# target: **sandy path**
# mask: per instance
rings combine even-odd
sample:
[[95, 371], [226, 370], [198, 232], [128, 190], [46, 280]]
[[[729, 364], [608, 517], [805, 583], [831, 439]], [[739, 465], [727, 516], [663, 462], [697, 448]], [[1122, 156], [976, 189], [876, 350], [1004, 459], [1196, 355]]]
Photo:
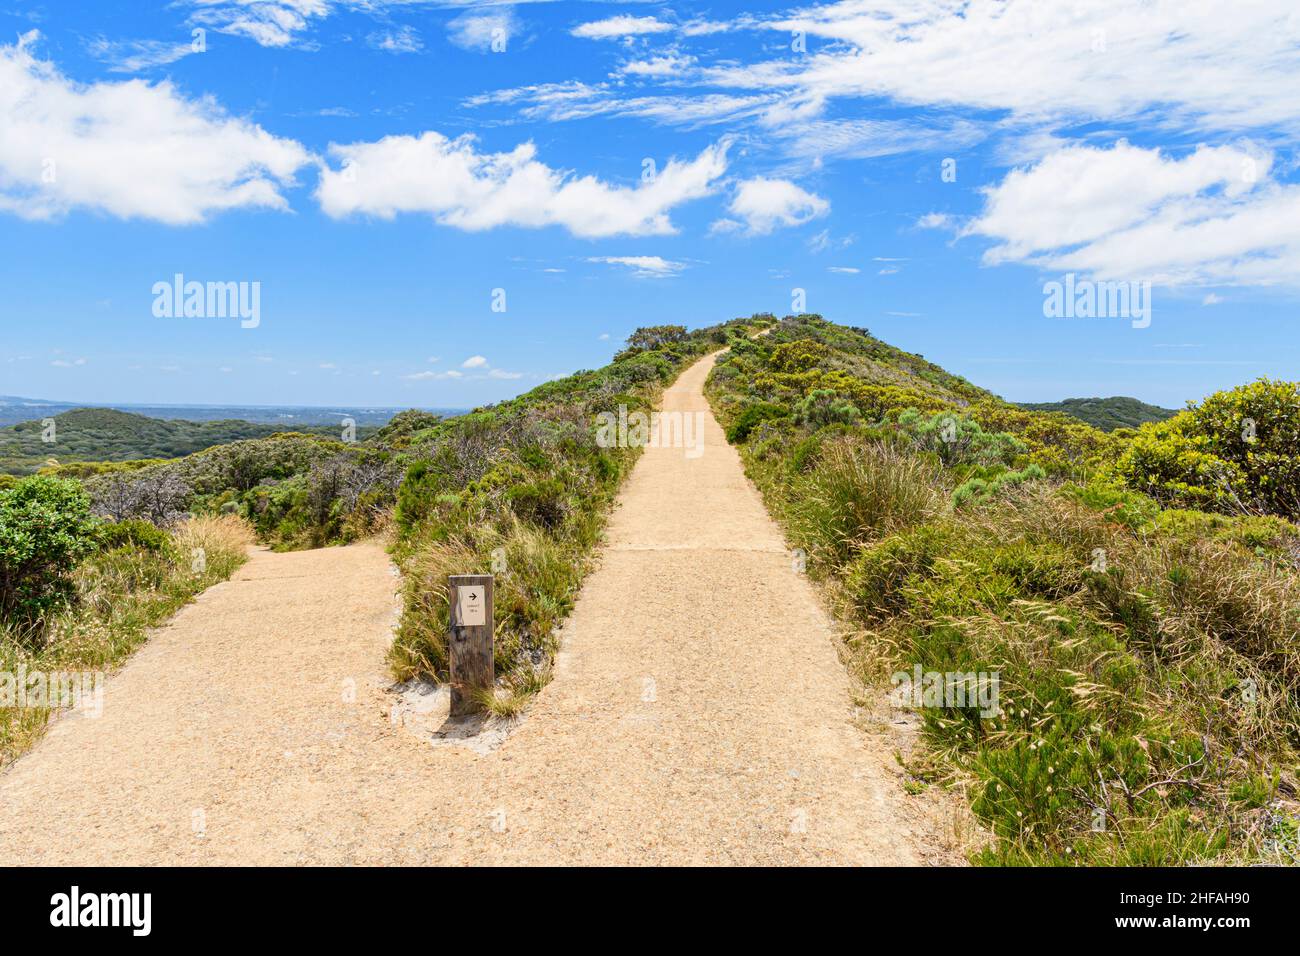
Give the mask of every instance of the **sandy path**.
[[833, 632], [808, 583], [793, 571], [782, 541], [701, 395], [712, 358], [690, 368], [664, 396], [665, 409], [705, 413], [705, 453], [690, 459], [679, 449], [649, 449], [638, 463], [612, 518], [600, 568], [590, 577], [565, 631], [556, 677], [500, 748], [485, 754], [428, 742], [392, 720], [383, 664], [398, 583], [381, 548], [373, 544], [286, 554], [259, 551], [231, 581], [210, 589], [159, 632], [108, 685], [103, 717], [62, 719], [37, 748], [0, 776], [0, 865], [19, 863], [616, 863], [917, 863], [939, 858], [896, 780], [889, 743], [855, 729], [846, 674], [836, 657]]

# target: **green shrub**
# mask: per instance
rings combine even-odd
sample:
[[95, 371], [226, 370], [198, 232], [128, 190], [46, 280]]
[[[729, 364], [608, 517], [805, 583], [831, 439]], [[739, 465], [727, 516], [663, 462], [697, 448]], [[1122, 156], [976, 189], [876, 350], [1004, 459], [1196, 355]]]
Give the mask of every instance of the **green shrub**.
[[0, 493], [0, 616], [23, 621], [34, 621], [66, 601], [71, 592], [71, 573], [80, 560], [95, 549], [96, 522], [91, 516], [89, 498], [78, 482], [42, 476], [33, 476], [21, 480], [11, 488]]
[[793, 410], [794, 420], [813, 429], [836, 424], [849, 424], [861, 418], [861, 412], [852, 402], [832, 389], [815, 389], [795, 405]]
[[1141, 426], [1113, 470], [1128, 487], [1144, 492], [1166, 504], [1234, 513], [1266, 513], [1288, 518], [1300, 518], [1300, 383], [1265, 379], [1215, 394], [1166, 421]]
[[399, 489], [395, 517], [400, 528], [408, 533], [432, 513], [444, 485], [440, 475], [430, 460], [420, 459], [411, 464]]
[[1062, 493], [1068, 498], [1096, 511], [1102, 512], [1110, 519], [1135, 531], [1147, 530], [1154, 526], [1160, 514], [1160, 505], [1148, 496], [1099, 480], [1095, 480], [1085, 485], [1067, 485], [1062, 488]]
[[986, 466], [1000, 464], [1010, 466], [1018, 456], [1026, 453], [1027, 446], [1008, 432], [986, 432], [977, 420], [943, 411], [927, 417], [916, 409], [907, 409], [898, 415], [898, 427], [920, 450], [935, 453], [946, 466], [969, 464]]
[[557, 478], [551, 478], [512, 484], [507, 488], [506, 497], [512, 511], [523, 520], [549, 528], [557, 528], [571, 511], [564, 482]]
[[1046, 472], [1039, 466], [1031, 463], [1020, 471], [1005, 471], [996, 477], [988, 479], [980, 477], [972, 478], [964, 482], [955, 489], [952, 499], [954, 508], [959, 508], [968, 503], [983, 504], [988, 502], [1005, 489], [1033, 480], [1046, 478]]
[[943, 511], [937, 468], [921, 459], [899, 453], [883, 443], [858, 441], [848, 435], [825, 443], [815, 469], [794, 481], [789, 508], [790, 525], [795, 538], [821, 566], [838, 568], [866, 541], [928, 521]]
[[931, 573], [937, 561], [955, 548], [958, 538], [957, 528], [947, 523], [933, 523], [920, 525], [878, 541], [863, 549], [846, 569], [844, 577], [847, 591], [857, 612], [867, 623], [875, 624], [903, 611], [907, 605], [905, 588]]
[[729, 443], [742, 443], [747, 440], [753, 429], [759, 424], [765, 421], [786, 417], [790, 414], [789, 410], [783, 406], [761, 402], [745, 407], [733, 423], [727, 428], [726, 437]]
[[167, 531], [147, 521], [135, 520], [126, 520], [117, 522], [104, 522], [98, 527], [97, 538], [100, 548], [107, 551], [115, 548], [128, 547], [151, 553], [166, 553], [171, 547], [172, 539]]
[[822, 343], [807, 339], [778, 344], [772, 350], [767, 362], [768, 366], [778, 372], [794, 373], [807, 371], [816, 367], [829, 355], [829, 349]]
[[441, 416], [418, 409], [410, 409], [399, 413], [377, 431], [374, 437], [377, 442], [403, 448], [416, 433], [437, 427], [442, 420]]

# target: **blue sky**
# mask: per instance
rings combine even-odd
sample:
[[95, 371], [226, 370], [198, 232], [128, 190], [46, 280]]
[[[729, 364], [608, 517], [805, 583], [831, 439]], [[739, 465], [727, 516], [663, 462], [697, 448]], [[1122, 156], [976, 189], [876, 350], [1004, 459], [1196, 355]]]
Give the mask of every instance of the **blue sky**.
[[[1296, 379], [1300, 225], [1295, 138], [1300, 129], [1300, 18], [1287, 3], [1072, 3], [861, 0], [799, 6], [707, 3], [425, 3], [418, 0], [182, 0], [158, 4], [10, 3], [0, 13], [0, 325], [0, 393], [93, 402], [468, 406], [511, 396], [553, 376], [603, 364], [633, 327], [664, 322], [703, 325], [758, 311], [789, 313], [801, 288], [809, 311], [869, 329], [1015, 401], [1124, 393], [1169, 406], [1263, 375]], [[1084, 280], [1151, 283], [1151, 320], [1044, 317], [1044, 284], [1072, 272]], [[260, 282], [260, 316], [255, 329], [227, 317], [157, 317], [153, 287], [180, 273], [193, 282]]]

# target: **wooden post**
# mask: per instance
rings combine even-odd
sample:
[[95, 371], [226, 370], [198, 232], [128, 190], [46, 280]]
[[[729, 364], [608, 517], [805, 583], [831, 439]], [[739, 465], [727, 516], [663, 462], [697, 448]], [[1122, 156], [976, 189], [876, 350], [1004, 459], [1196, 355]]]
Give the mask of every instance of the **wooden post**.
[[474, 698], [476, 691], [494, 687], [494, 641], [493, 575], [450, 575], [449, 580], [450, 633], [448, 645], [451, 686], [451, 716], [461, 716], [477, 712], [482, 708]]

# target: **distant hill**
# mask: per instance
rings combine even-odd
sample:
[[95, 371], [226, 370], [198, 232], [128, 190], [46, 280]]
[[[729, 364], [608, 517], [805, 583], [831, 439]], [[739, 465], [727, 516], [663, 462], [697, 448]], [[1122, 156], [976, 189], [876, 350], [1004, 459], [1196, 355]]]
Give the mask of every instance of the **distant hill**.
[[1061, 412], [1108, 432], [1121, 427], [1135, 428], [1144, 423], [1165, 420], [1175, 415], [1178, 411], [1145, 403], [1130, 397], [1111, 397], [1107, 398], [1076, 398], [1050, 403], [1018, 403], [1021, 408], [1034, 411]]
[[[35, 472], [52, 459], [60, 463], [76, 461], [121, 461], [152, 458], [176, 458], [214, 446], [244, 439], [265, 437], [280, 431], [295, 430], [338, 438], [341, 430], [335, 425], [298, 426], [255, 423], [233, 419], [210, 421], [163, 420], [106, 408], [80, 408], [45, 417], [53, 420], [52, 434], [47, 431], [43, 418], [0, 428], [0, 473], [21, 475]], [[358, 426], [358, 438], [373, 430], [373, 426]]]
[[[0, 395], [0, 426], [38, 419], [81, 408], [110, 408], [158, 419], [176, 419], [193, 422], [232, 420], [276, 425], [282, 429], [299, 429], [307, 425], [337, 425], [346, 417], [352, 418], [358, 426], [381, 426], [409, 406], [392, 407], [306, 406], [165, 405], [113, 404], [60, 401]], [[463, 413], [466, 409], [440, 408], [426, 408], [422, 410], [448, 417]]]

